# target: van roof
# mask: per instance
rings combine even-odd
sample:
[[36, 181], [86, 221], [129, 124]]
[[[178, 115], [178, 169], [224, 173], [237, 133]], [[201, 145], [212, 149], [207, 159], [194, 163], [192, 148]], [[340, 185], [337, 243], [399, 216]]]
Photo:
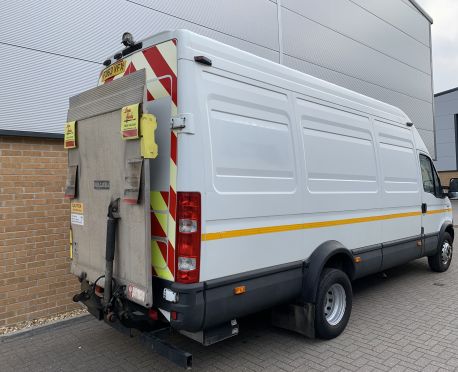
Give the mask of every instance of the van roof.
[[154, 45], [167, 40], [176, 39], [180, 41], [177, 43], [178, 51], [178, 59], [188, 59], [193, 60], [195, 55], [205, 55], [211, 59], [224, 58], [232, 62], [251, 68], [255, 71], [259, 71], [271, 74], [289, 82], [293, 84], [299, 84], [307, 86], [319, 92], [342, 98], [365, 107], [370, 112], [379, 112], [379, 116], [393, 119], [395, 121], [404, 124], [412, 121], [401, 109], [375, 99], [302, 72], [242, 50], [185, 29], [177, 29], [175, 30], [161, 32], [141, 40], [144, 48]]

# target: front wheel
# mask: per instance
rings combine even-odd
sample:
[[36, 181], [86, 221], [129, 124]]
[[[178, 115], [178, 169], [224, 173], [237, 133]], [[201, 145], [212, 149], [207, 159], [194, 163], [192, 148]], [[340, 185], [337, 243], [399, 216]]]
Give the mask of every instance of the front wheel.
[[438, 252], [433, 256], [428, 256], [428, 262], [431, 270], [437, 272], [445, 272], [449, 267], [451, 263], [453, 252], [453, 241], [449, 233], [445, 232], [443, 237]]
[[329, 268], [325, 268], [322, 273], [317, 295], [317, 302], [315, 310], [315, 330], [318, 337], [324, 339], [331, 339], [336, 337], [342, 333], [346, 326], [350, 317], [352, 305], [352, 290], [351, 283], [347, 275], [341, 270]]

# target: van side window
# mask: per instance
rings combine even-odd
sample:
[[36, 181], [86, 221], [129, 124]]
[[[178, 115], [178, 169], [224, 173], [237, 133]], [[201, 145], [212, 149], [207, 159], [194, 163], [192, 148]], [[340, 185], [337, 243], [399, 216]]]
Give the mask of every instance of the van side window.
[[431, 163], [428, 157], [424, 155], [420, 155], [420, 162], [423, 185], [424, 191], [430, 193], [435, 194], [434, 177], [432, 168]]

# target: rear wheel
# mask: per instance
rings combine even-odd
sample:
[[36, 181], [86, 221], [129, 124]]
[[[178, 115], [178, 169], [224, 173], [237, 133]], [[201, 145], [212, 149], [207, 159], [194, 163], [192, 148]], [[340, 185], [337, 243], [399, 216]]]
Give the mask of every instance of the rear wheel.
[[441, 242], [440, 247], [436, 254], [428, 257], [428, 262], [431, 270], [437, 272], [445, 272], [449, 267], [451, 263], [453, 252], [453, 241], [449, 233], [445, 232]]
[[341, 270], [329, 268], [325, 268], [322, 273], [317, 295], [317, 302], [315, 310], [315, 330], [318, 337], [324, 339], [331, 339], [341, 334], [347, 325], [351, 313], [352, 303], [352, 290], [350, 281], [347, 275]]

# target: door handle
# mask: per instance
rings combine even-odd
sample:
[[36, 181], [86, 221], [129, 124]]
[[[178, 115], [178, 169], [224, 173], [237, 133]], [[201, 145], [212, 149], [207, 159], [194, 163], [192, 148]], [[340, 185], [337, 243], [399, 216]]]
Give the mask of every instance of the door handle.
[[423, 214], [427, 213], [427, 205], [426, 203], [422, 203], [421, 208]]

